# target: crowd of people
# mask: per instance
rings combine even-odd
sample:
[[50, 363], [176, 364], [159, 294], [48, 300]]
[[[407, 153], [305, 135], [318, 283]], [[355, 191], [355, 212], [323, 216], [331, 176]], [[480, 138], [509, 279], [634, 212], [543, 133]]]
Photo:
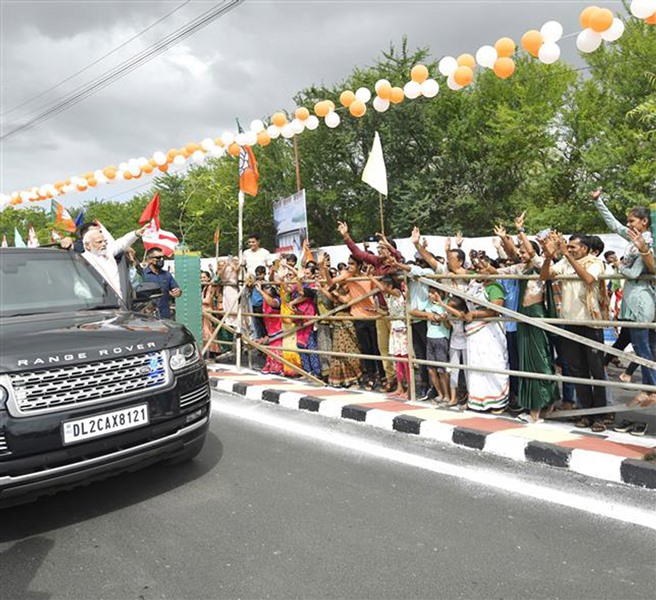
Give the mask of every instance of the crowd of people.
[[[417, 400], [496, 414], [511, 411], [527, 422], [536, 423], [557, 405], [561, 409], [581, 408], [594, 409], [594, 415], [578, 418], [575, 426], [601, 433], [613, 423], [613, 413], [604, 410], [608, 403], [606, 387], [594, 384], [607, 378], [606, 366], [617, 357], [604, 351], [603, 327], [594, 324], [615, 317], [618, 325], [631, 321], [639, 326], [622, 328], [614, 347], [623, 350], [630, 342], [636, 355], [651, 362], [656, 354], [656, 330], [644, 325], [654, 323], [656, 299], [651, 276], [655, 271], [650, 214], [646, 207], [631, 208], [624, 225], [611, 214], [597, 189], [590, 198], [609, 228], [627, 240], [627, 249], [620, 259], [612, 252], [605, 253], [601, 238], [576, 232], [566, 240], [558, 231], [541, 231], [532, 240], [526, 232], [523, 214], [515, 218], [516, 237], [509, 235], [504, 226], [495, 227], [496, 256], [465, 247], [462, 235], [447, 239], [442, 256], [432, 252], [416, 226], [411, 234], [415, 256], [403, 257], [392, 240], [377, 234], [377, 252], [356, 245], [345, 222], [336, 225], [350, 253], [347, 263], [332, 265], [328, 253], [312, 253], [306, 243], [300, 261], [293, 254], [277, 256], [260, 247], [259, 235], [250, 235], [243, 265], [246, 273], [243, 300], [239, 296], [239, 260], [219, 260], [215, 273], [203, 272], [203, 308], [222, 313], [225, 325], [209, 352], [220, 354], [227, 349], [219, 347], [238, 329], [237, 306], [241, 300], [243, 313], [249, 316], [248, 333], [267, 358], [261, 372], [296, 377], [304, 372], [335, 387], [379, 390], [406, 401], [413, 383]], [[531, 320], [547, 317], [562, 319], [559, 336]], [[641, 364], [642, 383], [656, 386], [656, 370]], [[656, 394], [643, 391], [633, 401], [644, 406], [656, 402]], [[556, 373], [587, 380], [591, 383], [557, 383]], [[617, 423], [614, 427], [640, 434], [647, 428]], [[542, 378], [507, 375], [507, 370], [546, 375]], [[206, 339], [213, 335], [215, 321], [205, 320]], [[621, 374], [622, 381], [630, 381], [635, 364]], [[410, 373], [408, 357], [411, 351], [417, 370]]]

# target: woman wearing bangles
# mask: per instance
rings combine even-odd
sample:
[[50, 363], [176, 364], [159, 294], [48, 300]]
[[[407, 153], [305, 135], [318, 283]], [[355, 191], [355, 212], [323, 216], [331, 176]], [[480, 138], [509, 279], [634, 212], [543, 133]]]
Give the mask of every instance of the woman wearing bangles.
[[[655, 272], [652, 245], [650, 210], [646, 207], [639, 206], [629, 210], [626, 225], [621, 224], [612, 214], [601, 199], [601, 188], [592, 193], [592, 198], [598, 211], [610, 229], [627, 240], [629, 244], [618, 270], [626, 279], [619, 319], [629, 321], [647, 323], [653, 322], [656, 315], [656, 300], [650, 279], [638, 279], [642, 275]], [[630, 328], [631, 343], [637, 355], [653, 362], [656, 351], [656, 330], [646, 328]], [[656, 370], [641, 365], [643, 385], [656, 385]], [[655, 394], [647, 394], [642, 392], [636, 400], [656, 399]]]

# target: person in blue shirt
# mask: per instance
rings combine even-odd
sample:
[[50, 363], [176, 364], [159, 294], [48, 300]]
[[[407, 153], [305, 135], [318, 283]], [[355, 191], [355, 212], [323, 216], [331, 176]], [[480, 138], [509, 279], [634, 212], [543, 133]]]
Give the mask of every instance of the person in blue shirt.
[[177, 298], [182, 295], [182, 291], [170, 272], [164, 270], [164, 254], [161, 248], [157, 247], [152, 247], [146, 252], [147, 265], [143, 271], [144, 279], [147, 282], [157, 283], [162, 290], [163, 294], [158, 303], [158, 307], [159, 313], [162, 318], [170, 318], [171, 314], [170, 305], [171, 298]]

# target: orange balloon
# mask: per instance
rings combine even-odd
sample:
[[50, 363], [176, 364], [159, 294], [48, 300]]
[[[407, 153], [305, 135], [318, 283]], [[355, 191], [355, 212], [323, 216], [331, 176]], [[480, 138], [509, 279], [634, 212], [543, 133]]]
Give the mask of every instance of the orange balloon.
[[599, 33], [605, 31], [610, 28], [613, 22], [613, 14], [611, 10], [604, 8], [600, 8], [593, 12], [590, 18], [590, 27], [595, 31]]
[[154, 168], [157, 167], [157, 163], [152, 157], [149, 161], [150, 166]]
[[326, 116], [331, 110], [329, 104], [325, 101], [320, 101], [315, 104], [314, 109], [316, 116], [322, 118]]
[[15, 197], [10, 200], [10, 204], [13, 205], [18, 205], [22, 203], [22, 199], [19, 197]]
[[71, 183], [71, 179], [66, 179], [65, 181], [65, 185], [70, 185]]
[[219, 146], [220, 147], [224, 147], [225, 145], [221, 139], [222, 138], [215, 138], [215, 145]]
[[189, 154], [190, 155], [195, 151], [201, 148], [200, 147], [199, 145], [194, 143], [188, 143], [185, 145], [185, 149]]
[[58, 181], [54, 183], [54, 187], [58, 190], [59, 190], [64, 187], [65, 183], [61, 181]]
[[88, 179], [92, 178], [93, 176], [93, 172], [89, 171], [82, 175], [83, 178]]
[[340, 95], [339, 99], [341, 104], [345, 107], [350, 107], [352, 103], [356, 100], [355, 93], [350, 90], [344, 90]]
[[534, 30], [529, 30], [522, 36], [521, 43], [522, 47], [533, 56], [538, 57], [539, 48], [543, 43], [543, 37], [540, 31]]
[[87, 190], [87, 185], [81, 184], [79, 184], [75, 187], [77, 187], [78, 191], [83, 191]]
[[496, 60], [493, 69], [495, 74], [500, 78], [505, 79], [511, 76], [515, 69], [515, 63], [511, 58], [507, 57], [501, 57]]
[[178, 153], [178, 150], [174, 148], [172, 148], [168, 150], [167, 154], [167, 158], [173, 160]]
[[390, 100], [392, 103], [397, 104], [401, 103], [404, 100], [405, 96], [403, 89], [399, 87], [393, 87], [391, 91]]
[[111, 167], [105, 167], [107, 168], [103, 169], [103, 173], [108, 179], [113, 180], [116, 176], [116, 169], [115, 169]]
[[390, 100], [392, 93], [392, 88], [391, 84], [387, 83], [382, 83], [378, 88], [377, 94], [381, 99]]
[[421, 84], [428, 78], [429, 72], [426, 66], [419, 64], [412, 67], [411, 72], [411, 80]]
[[304, 107], [299, 107], [295, 112], [295, 117], [300, 120], [303, 121], [307, 119], [310, 115], [310, 113], [308, 109]]
[[257, 141], [259, 145], [263, 146], [263, 147], [268, 145], [271, 141], [271, 139], [269, 134], [265, 129], [257, 134]]
[[473, 55], [466, 53], [462, 53], [464, 54], [459, 55], [457, 59], [457, 64], [460, 66], [464, 66], [468, 67], [472, 70], [474, 68], [476, 63]]
[[97, 180], [93, 177], [87, 179], [89, 187], [95, 187], [97, 184]]
[[507, 37], [503, 37], [498, 40], [495, 44], [495, 48], [497, 51], [498, 57], [510, 57], [515, 51], [515, 44], [512, 39]]
[[157, 168], [162, 172], [167, 172], [169, 168], [169, 166], [167, 162], [166, 164], [160, 165], [159, 164]]
[[366, 112], [366, 106], [362, 101], [356, 100], [351, 103], [349, 107], [349, 111], [351, 115], [357, 118], [362, 117]]
[[586, 29], [591, 27], [591, 20], [593, 13], [600, 9], [596, 6], [589, 6], [582, 10], [579, 16], [579, 22], [582, 28]]
[[656, 13], [655, 11], [652, 15], [644, 19], [644, 22], [648, 24], [655, 25], [656, 25]]
[[334, 111], [336, 107], [334, 102], [330, 100], [325, 100], [326, 103], [329, 109], [329, 112]]
[[283, 127], [287, 122], [287, 118], [285, 114], [281, 112], [277, 112], [272, 115], [272, 123], [278, 127]]
[[231, 156], [236, 157], [238, 157], [240, 153], [240, 146], [235, 142], [233, 142], [228, 148], [228, 152]]
[[130, 180], [134, 177], [132, 175], [129, 171], [125, 171], [123, 175], [124, 179], [126, 180]]
[[142, 170], [143, 172], [148, 174], [152, 173], [154, 167], [150, 164], [142, 166]]
[[185, 147], [181, 149], [178, 153], [178, 154], [183, 156], [186, 158], [185, 159], [190, 157], [192, 153], [186, 146]]
[[465, 86], [469, 84], [473, 81], [473, 70], [468, 66], [463, 65], [458, 67], [454, 73], [453, 78], [456, 83], [461, 86]]

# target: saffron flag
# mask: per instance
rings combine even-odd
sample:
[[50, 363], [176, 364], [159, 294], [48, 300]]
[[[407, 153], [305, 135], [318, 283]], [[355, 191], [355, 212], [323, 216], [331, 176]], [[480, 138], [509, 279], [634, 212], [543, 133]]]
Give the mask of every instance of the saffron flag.
[[178, 238], [173, 233], [166, 231], [160, 229], [154, 219], [152, 219], [149, 226], [144, 232], [142, 237], [142, 241], [145, 249], [149, 250], [154, 247], [159, 247], [166, 256], [171, 256], [179, 242]]
[[248, 146], [240, 146], [239, 163], [240, 191], [251, 196], [256, 196], [258, 191], [258, 184], [259, 174], [256, 161], [252, 149]]
[[219, 243], [220, 237], [220, 229], [217, 225], [217, 227], [214, 233], [214, 237], [213, 240], [215, 245]]
[[7, 239], [5, 234], [3, 232], [2, 241], [0, 247], [4, 247], [2, 248], [8, 247], [8, 244]]
[[25, 242], [24, 242], [22, 237], [17, 228], [15, 228], [14, 235], [14, 247], [19, 248], [25, 248], [26, 246]]
[[156, 192], [154, 196], [146, 206], [139, 220], [139, 224], [143, 225], [153, 220], [155, 221], [156, 227], [158, 230], [160, 227], [160, 222], [159, 218], [160, 212], [160, 197], [159, 192]]
[[61, 204], [53, 199], [51, 202], [51, 219], [63, 229], [69, 232], [75, 232], [76, 226], [72, 217], [66, 208]]
[[378, 132], [376, 131], [371, 151], [362, 175], [362, 181], [366, 183], [383, 195], [387, 197], [388, 191], [386, 169], [383, 154], [382, 146]]
[[28, 236], [27, 247], [29, 248], [33, 248], [38, 247], [40, 246], [35, 230], [33, 226], [30, 226], [28, 232]]

